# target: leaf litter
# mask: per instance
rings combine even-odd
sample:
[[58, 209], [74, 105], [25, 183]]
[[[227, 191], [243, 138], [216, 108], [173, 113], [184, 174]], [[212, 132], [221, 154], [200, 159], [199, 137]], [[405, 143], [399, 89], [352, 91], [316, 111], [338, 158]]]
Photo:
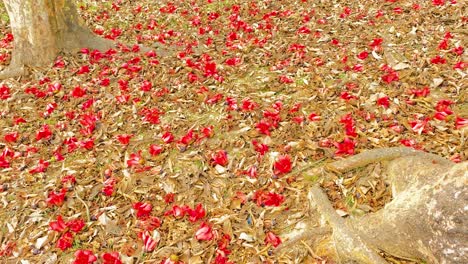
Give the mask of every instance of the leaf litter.
[[[91, 263], [96, 256], [103, 263], [190, 263], [334, 263], [332, 250], [316, 243], [278, 254], [274, 249], [288, 240], [284, 235], [314, 218], [305, 202], [309, 184], [304, 178], [321, 181], [335, 207], [342, 216], [376, 211], [391, 199], [391, 190], [382, 179], [379, 165], [363, 169], [361, 178], [355, 173], [321, 178], [310, 171], [324, 162], [370, 149], [404, 145], [435, 153], [458, 162], [467, 159], [468, 90], [466, 79], [466, 8], [456, 1], [374, 1], [343, 3], [339, 1], [177, 1], [86, 1], [77, 3], [86, 22], [95, 33], [121, 43], [140, 43], [156, 51], [141, 54], [135, 46], [121, 46], [106, 52], [83, 50], [76, 55], [63, 54], [49, 69], [34, 69], [31, 78], [5, 80], [0, 88], [0, 195], [1, 207], [0, 257], [6, 262], [39, 263], [64, 263], [86, 259]], [[12, 39], [7, 20], [2, 18], [0, 60], [3, 66], [8, 65], [12, 48]], [[60, 215], [64, 221], [62, 228], [51, 228]], [[391, 256], [385, 256], [392, 263], [405, 263]], [[74, 221], [83, 221], [84, 226], [78, 231]]]

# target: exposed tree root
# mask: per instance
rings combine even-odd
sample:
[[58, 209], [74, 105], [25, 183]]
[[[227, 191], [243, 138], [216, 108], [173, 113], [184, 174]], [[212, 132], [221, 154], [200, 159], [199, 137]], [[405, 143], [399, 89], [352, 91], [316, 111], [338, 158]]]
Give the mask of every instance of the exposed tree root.
[[27, 71], [24, 66], [16, 65], [10, 65], [1, 71], [0, 72], [0, 80], [11, 78], [13, 78], [26, 75], [27, 73]]
[[363, 263], [386, 264], [386, 261], [381, 257], [362, 240], [352, 229], [348, 228], [345, 222], [336, 212], [325, 194], [318, 185], [311, 188], [309, 194], [309, 198], [321, 215], [324, 220], [330, 225], [333, 230], [333, 235], [338, 256], [347, 257], [342, 261], [351, 260], [359, 261], [359, 263]]
[[[385, 178], [392, 186], [393, 200], [380, 210], [361, 217], [342, 218], [337, 214], [327, 196], [318, 185], [312, 187], [309, 193], [310, 202], [333, 231], [332, 237], [335, 245], [337, 255], [343, 258], [341, 262], [356, 261], [360, 263], [387, 263], [377, 252], [382, 251], [396, 257], [413, 260], [424, 260], [431, 263], [467, 263], [468, 259], [466, 252], [467, 245], [466, 236], [466, 227], [468, 223], [468, 217], [465, 212], [468, 199], [467, 185], [468, 179], [468, 162], [456, 164], [439, 156], [408, 148], [389, 148], [368, 151], [343, 160], [338, 161], [325, 165], [325, 169], [334, 172], [344, 172], [376, 162], [383, 162], [386, 169]], [[297, 237], [302, 237], [310, 231], [306, 230]], [[293, 237], [291, 243], [300, 240]]]

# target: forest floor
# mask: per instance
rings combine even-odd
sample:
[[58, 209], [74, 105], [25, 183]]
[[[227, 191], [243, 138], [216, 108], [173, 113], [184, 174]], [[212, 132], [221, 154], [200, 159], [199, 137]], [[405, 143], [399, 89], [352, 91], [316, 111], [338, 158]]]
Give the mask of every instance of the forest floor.
[[[369, 149], [403, 145], [431, 152], [455, 161], [467, 160], [468, 94], [467, 61], [467, 7], [456, 1], [371, 0], [367, 1], [260, 1], [220, 0], [168, 1], [130, 0], [100, 1], [77, 1], [81, 13], [91, 29], [98, 34], [121, 43], [138, 43], [154, 48], [155, 52], [138, 52], [135, 46], [120, 46], [106, 52], [83, 50], [76, 54], [66, 54], [47, 69], [33, 69], [30, 77], [5, 80], [0, 86], [0, 263], [13, 263], [93, 263], [94, 255], [103, 263], [176, 263], [334, 263], [333, 247], [321, 236], [311, 245], [300, 244], [303, 250], [273, 250], [289, 239], [284, 235], [312, 219], [306, 196], [310, 183], [303, 177], [315, 178], [307, 173], [312, 167]], [[322, 183], [340, 215], [376, 211], [391, 199], [391, 191], [377, 172], [365, 183], [348, 174]], [[4, 67], [9, 64], [12, 42], [6, 11], [1, 9], [0, 62]], [[402, 261], [386, 256], [394, 264]]]

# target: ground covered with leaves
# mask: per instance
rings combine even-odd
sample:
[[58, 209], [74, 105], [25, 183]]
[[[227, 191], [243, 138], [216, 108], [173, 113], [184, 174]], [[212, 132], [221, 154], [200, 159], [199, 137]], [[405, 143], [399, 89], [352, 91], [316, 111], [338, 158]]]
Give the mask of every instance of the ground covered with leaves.
[[[455, 0], [409, 1], [404, 0], [336, 1], [263, 1], [217, 0], [171, 1], [127, 0], [101, 1], [84, 0], [77, 3], [85, 20], [96, 34], [125, 44], [108, 51], [82, 50], [77, 54], [60, 56], [48, 69], [32, 69], [33, 74], [27, 78], [3, 80], [0, 89], [0, 262], [6, 263], [135, 263], [333, 263], [333, 251], [304, 245], [304, 252], [273, 250], [288, 239], [282, 236], [311, 217], [306, 196], [309, 184], [304, 178], [309, 168], [369, 149], [404, 145], [434, 153], [457, 162], [467, 159], [468, 98], [466, 41], [467, 37], [467, 7]], [[330, 197], [343, 216], [355, 211], [365, 213], [377, 210], [390, 200], [390, 190], [375, 168], [365, 182], [350, 174], [323, 182]], [[0, 61], [4, 67], [9, 64], [13, 37], [10, 33], [6, 12], [2, 9]], [[136, 43], [152, 48], [155, 52], [140, 52]]]

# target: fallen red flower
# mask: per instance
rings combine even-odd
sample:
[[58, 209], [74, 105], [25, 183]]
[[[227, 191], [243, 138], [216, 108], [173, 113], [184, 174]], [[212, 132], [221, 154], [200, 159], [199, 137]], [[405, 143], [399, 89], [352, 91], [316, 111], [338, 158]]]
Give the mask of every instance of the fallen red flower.
[[49, 193], [48, 197], [46, 200], [46, 201], [49, 206], [51, 205], [60, 206], [63, 204], [67, 190], [64, 188], [63, 187], [59, 193], [53, 191]]
[[266, 234], [265, 241], [266, 244], [271, 244], [274, 248], [278, 247], [281, 243], [282, 242], [280, 238], [272, 232], [271, 231]]
[[72, 246], [73, 242], [73, 234], [70, 232], [66, 232], [60, 237], [55, 246], [63, 251], [64, 251]]
[[73, 264], [91, 264], [97, 261], [97, 257], [89, 250], [77, 250], [74, 255], [75, 257], [75, 261], [74, 259]]
[[49, 225], [50, 229], [54, 231], [61, 232], [65, 230], [67, 226], [63, 219], [61, 215], [59, 215], [58, 217], [57, 215], [57, 220], [55, 221], [50, 222]]
[[209, 240], [213, 239], [214, 236], [212, 228], [206, 222], [202, 222], [199, 228], [196, 232], [195, 234], [195, 238], [199, 240]]
[[189, 221], [192, 222], [196, 222], [196, 221], [205, 217], [206, 213], [202, 205], [203, 204], [197, 204], [194, 209], [192, 209], [188, 208], [186, 211], [189, 217]]
[[122, 264], [122, 262], [120, 258], [120, 253], [118, 252], [107, 252], [102, 255], [102, 264]]
[[337, 151], [334, 153], [337, 155], [350, 155], [354, 154], [354, 149], [356, 144], [353, 140], [348, 137], [345, 137], [345, 138], [342, 142], [338, 143], [338, 142], [334, 144], [337, 148]]
[[290, 156], [286, 155], [282, 156], [279, 156], [278, 158], [273, 165], [274, 169], [274, 174], [278, 176], [284, 174], [289, 173], [292, 169], [292, 165]]
[[219, 150], [214, 153], [212, 153], [211, 158], [212, 163], [213, 165], [217, 165], [226, 166], [228, 163], [228, 159], [227, 152], [224, 150]]
[[137, 212], [136, 216], [138, 217], [136, 218], [144, 218], [150, 215], [152, 210], [152, 205], [149, 203], [143, 202], [145, 203], [139, 202], [138, 202], [134, 204], [133, 207]]

